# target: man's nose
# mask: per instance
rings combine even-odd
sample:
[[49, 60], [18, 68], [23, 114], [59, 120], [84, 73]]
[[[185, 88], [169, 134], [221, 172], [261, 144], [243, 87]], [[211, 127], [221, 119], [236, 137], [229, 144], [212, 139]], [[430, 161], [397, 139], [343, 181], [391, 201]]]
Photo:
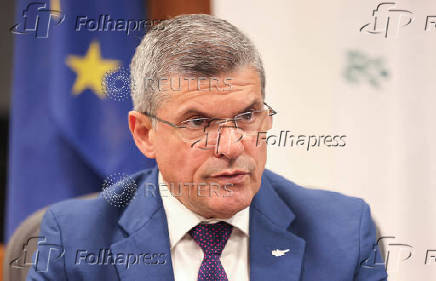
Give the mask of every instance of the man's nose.
[[238, 157], [244, 150], [244, 146], [242, 142], [243, 134], [241, 130], [230, 124], [224, 124], [218, 127], [218, 134], [215, 146], [215, 153], [214, 151], [216, 157], [225, 157], [229, 159], [234, 159]]

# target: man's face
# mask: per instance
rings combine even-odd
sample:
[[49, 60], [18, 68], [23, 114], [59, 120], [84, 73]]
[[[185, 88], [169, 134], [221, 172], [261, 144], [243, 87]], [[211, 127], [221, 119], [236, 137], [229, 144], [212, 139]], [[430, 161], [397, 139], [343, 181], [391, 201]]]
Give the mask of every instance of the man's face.
[[[204, 217], [227, 218], [250, 205], [254, 195], [260, 188], [262, 175], [266, 161], [266, 142], [256, 143], [256, 136], [246, 136], [240, 139], [240, 131], [234, 128], [234, 122], [229, 122], [222, 125], [219, 131], [219, 143], [217, 138], [208, 140], [209, 144], [202, 149], [199, 145], [184, 141], [175, 130], [180, 130], [158, 121], [157, 126], [149, 131], [148, 139], [150, 140], [147, 155], [156, 159], [160, 172], [175, 196], [179, 200], [188, 208]], [[230, 118], [240, 113], [263, 109], [263, 100], [261, 94], [261, 84], [259, 74], [253, 68], [245, 67], [234, 72], [219, 77], [218, 87], [209, 87], [208, 82], [200, 82], [201, 90], [197, 88], [197, 80], [192, 80], [189, 87], [182, 81], [182, 90], [173, 91], [166, 85], [168, 96], [155, 113], [160, 118], [176, 124], [188, 119], [204, 117], [215, 118]], [[178, 87], [179, 79], [173, 79], [174, 89]], [[221, 85], [225, 78], [231, 87]]]

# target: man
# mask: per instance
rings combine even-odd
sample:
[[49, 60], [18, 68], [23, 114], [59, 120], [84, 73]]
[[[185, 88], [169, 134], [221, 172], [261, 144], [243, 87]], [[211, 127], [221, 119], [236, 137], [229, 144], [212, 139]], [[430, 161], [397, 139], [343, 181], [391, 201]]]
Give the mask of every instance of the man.
[[[133, 109], [129, 114], [129, 127], [137, 147], [146, 157], [156, 159], [157, 168], [140, 172], [130, 178], [135, 188], [134, 198], [130, 198], [124, 190], [129, 179], [108, 188], [97, 200], [72, 200], [53, 205], [46, 213], [42, 223], [40, 236], [44, 238], [44, 243], [39, 245], [36, 265], [29, 271], [28, 280], [232, 280], [236, 281], [255, 280], [386, 280], [387, 275], [376, 244], [375, 227], [371, 219], [369, 206], [362, 200], [337, 193], [301, 187], [265, 169], [267, 150], [266, 142], [259, 141], [259, 132], [270, 130], [275, 110], [265, 102], [265, 75], [260, 57], [250, 40], [235, 27], [227, 22], [208, 15], [184, 15], [165, 21], [147, 34], [137, 48], [131, 64]], [[57, 254], [49, 253], [54, 247], [46, 245], [54, 245], [63, 250]]]

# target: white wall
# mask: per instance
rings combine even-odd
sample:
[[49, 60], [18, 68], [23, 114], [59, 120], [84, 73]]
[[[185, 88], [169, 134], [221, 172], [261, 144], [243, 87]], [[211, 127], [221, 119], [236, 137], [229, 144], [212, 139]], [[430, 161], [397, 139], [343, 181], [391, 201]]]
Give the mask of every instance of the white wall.
[[[381, 230], [381, 236], [396, 236], [385, 241], [391, 256], [388, 265], [389, 281], [436, 280], [436, 259], [425, 262], [427, 250], [436, 250], [436, 149], [431, 145], [436, 145], [436, 27], [431, 31], [424, 31], [426, 15], [436, 15], [436, 1], [406, 0], [397, 3], [397, 9], [406, 9], [412, 11], [414, 20], [407, 26], [401, 28], [396, 36], [389, 34], [388, 38], [358, 31], [364, 24], [373, 22], [372, 12], [380, 2], [369, 0], [300, 1], [290, 0], [263, 1], [255, 0], [214, 0], [212, 6], [214, 15], [228, 20], [245, 31], [257, 46], [263, 58], [267, 77], [267, 102], [279, 112], [274, 121], [273, 133], [288, 130], [295, 134], [320, 135], [346, 135], [346, 145], [341, 148], [318, 147], [306, 151], [304, 147], [290, 146], [285, 147], [269, 146], [268, 167], [305, 186], [324, 188], [363, 198], [370, 204], [373, 216]], [[378, 89], [367, 82], [352, 84], [346, 81], [343, 75], [347, 65], [347, 50], [356, 50], [373, 59], [382, 58], [388, 74], [386, 79], [379, 77], [380, 83]], [[408, 255], [409, 248], [394, 246], [394, 242], [412, 245], [412, 256], [404, 261], [400, 261]], [[407, 22], [407, 14], [403, 15], [401, 23]], [[391, 29], [395, 19], [392, 15]]]

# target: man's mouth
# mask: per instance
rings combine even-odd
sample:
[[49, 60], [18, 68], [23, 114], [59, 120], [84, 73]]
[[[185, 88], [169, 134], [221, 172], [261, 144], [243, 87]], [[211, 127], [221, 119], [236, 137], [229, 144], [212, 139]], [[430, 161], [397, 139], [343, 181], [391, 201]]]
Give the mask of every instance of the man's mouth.
[[218, 173], [212, 174], [210, 178], [214, 181], [220, 184], [232, 184], [234, 185], [243, 183], [248, 176], [249, 176], [249, 172], [242, 170], [226, 170], [228, 171], [223, 171]]

